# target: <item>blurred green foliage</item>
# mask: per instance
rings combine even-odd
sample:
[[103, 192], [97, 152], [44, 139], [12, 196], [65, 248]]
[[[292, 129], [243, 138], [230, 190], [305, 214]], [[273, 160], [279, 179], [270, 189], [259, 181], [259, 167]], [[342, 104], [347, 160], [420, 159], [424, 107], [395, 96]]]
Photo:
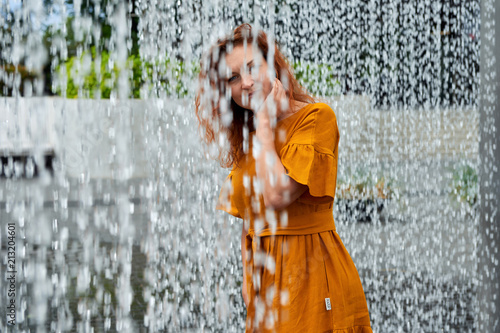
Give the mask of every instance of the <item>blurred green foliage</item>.
[[20, 82], [19, 87], [19, 91], [18, 93], [22, 96], [26, 95], [24, 89], [28, 81], [32, 86], [36, 80], [40, 77], [39, 73], [28, 70], [25, 66], [21, 65], [16, 66], [12, 65], [0, 65], [0, 74], [1, 72], [5, 78], [11, 77], [11, 85], [7, 84], [4, 80], [0, 80], [0, 96], [13, 96], [12, 82], [13, 83], [17, 81]]
[[354, 170], [348, 170], [347, 175], [343, 177], [341, 175], [337, 180], [337, 185], [336, 198], [341, 199], [355, 200], [366, 199], [374, 200], [375, 199], [392, 199], [395, 195], [397, 198], [397, 193], [398, 186], [395, 178], [379, 173], [375, 174], [366, 168], [359, 167]]
[[[113, 91], [117, 92], [119, 75], [123, 69], [119, 68], [106, 51], [102, 51], [98, 56], [94, 48], [89, 52], [84, 52], [80, 57], [72, 56], [63, 65], [59, 65], [56, 71], [58, 78], [55, 88], [55, 94], [69, 98], [89, 98], [94, 99], [98, 98], [109, 99]], [[191, 88], [200, 70], [199, 64], [194, 62], [186, 66], [186, 62], [175, 60], [168, 58], [162, 63], [153, 63], [142, 61], [139, 56], [133, 54], [128, 57], [125, 68], [129, 77], [130, 98], [144, 98], [151, 97], [151, 92], [170, 97], [182, 98], [192, 94]], [[330, 65], [295, 62], [293, 68], [297, 79], [310, 93], [316, 96], [332, 96], [341, 94], [341, 86]]]
[[298, 62], [294, 62], [293, 67], [294, 73], [297, 79], [307, 90], [307, 91], [316, 96], [337, 96], [342, 93], [340, 81], [335, 73], [332, 65]]
[[90, 52], [85, 52], [79, 57], [72, 57], [56, 70], [59, 80], [55, 87], [55, 94], [69, 98], [109, 99], [112, 93], [117, 91], [122, 71], [126, 69], [130, 90], [129, 97], [134, 98], [147, 98], [152, 90], [167, 96], [181, 98], [188, 95], [188, 81], [194, 80], [199, 71], [199, 66], [192, 63], [188, 70], [185, 62], [167, 59], [162, 63], [143, 62], [138, 55], [130, 55], [127, 59], [124, 69], [119, 67], [106, 50], [97, 55], [94, 47]]
[[450, 195], [454, 202], [467, 202], [471, 207], [475, 206], [478, 200], [479, 187], [478, 178], [478, 174], [475, 168], [468, 164], [463, 164], [453, 169], [451, 182], [450, 183], [451, 190]]

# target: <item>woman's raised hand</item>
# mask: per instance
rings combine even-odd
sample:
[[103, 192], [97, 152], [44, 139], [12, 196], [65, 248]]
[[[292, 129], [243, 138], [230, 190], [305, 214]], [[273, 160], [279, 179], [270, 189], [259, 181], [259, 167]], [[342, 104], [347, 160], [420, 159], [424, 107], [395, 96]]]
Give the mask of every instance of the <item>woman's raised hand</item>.
[[257, 112], [257, 116], [273, 116], [277, 118], [285, 111], [287, 104], [288, 100], [286, 95], [286, 91], [283, 86], [280, 80], [276, 78], [273, 84], [272, 90], [266, 98], [264, 102]]

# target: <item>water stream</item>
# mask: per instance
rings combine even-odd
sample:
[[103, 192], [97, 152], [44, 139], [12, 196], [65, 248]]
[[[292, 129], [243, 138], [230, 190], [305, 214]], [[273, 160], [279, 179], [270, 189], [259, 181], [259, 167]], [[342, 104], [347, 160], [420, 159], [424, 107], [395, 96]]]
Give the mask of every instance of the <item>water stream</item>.
[[[361, 180], [372, 187], [382, 175], [391, 181], [392, 196], [364, 222], [358, 220], [363, 211], [341, 204], [345, 198], [337, 196], [334, 214], [337, 230], [358, 269], [365, 289], [374, 332], [477, 332], [477, 250], [479, 217], [477, 208], [479, 145], [479, 1], [416, 1], [349, 0], [332, 4], [327, 1], [222, 1], [216, 0], [142, 1], [82, 0], [20, 1], [0, 1], [0, 219], [1, 229], [0, 330], [7, 332], [116, 332], [242, 332], [245, 321], [245, 308], [241, 297], [240, 220], [214, 209], [221, 185], [229, 170], [220, 169], [201, 144], [194, 112], [194, 98], [201, 55], [214, 41], [244, 21], [266, 30], [280, 45], [308, 90], [325, 99], [336, 112], [340, 132], [338, 190]], [[9, 295], [9, 227], [15, 229], [15, 296]], [[7, 307], [14, 299], [16, 324], [10, 326]]]

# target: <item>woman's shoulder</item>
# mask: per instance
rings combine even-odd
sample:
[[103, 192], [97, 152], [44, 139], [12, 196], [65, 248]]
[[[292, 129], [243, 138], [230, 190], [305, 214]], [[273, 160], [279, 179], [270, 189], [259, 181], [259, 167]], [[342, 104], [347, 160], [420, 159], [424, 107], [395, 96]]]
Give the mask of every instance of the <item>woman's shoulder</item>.
[[327, 118], [335, 117], [335, 113], [331, 107], [327, 104], [323, 102], [316, 102], [318, 103], [314, 103], [310, 104], [310, 113], [317, 113], [317, 116], [323, 118]]
[[317, 122], [322, 123], [328, 123], [334, 121], [336, 122], [336, 117], [335, 113], [331, 107], [327, 104], [322, 102], [318, 102], [316, 103], [312, 103], [308, 104], [303, 107], [297, 112], [298, 114], [296, 118], [298, 124], [303, 123]]
[[283, 122], [281, 126], [286, 130], [286, 137], [282, 138], [284, 144], [294, 143], [297, 144], [314, 144], [323, 140], [332, 141], [332, 145], [334, 144], [338, 135], [337, 121], [333, 110], [327, 103], [312, 103], [307, 105], [298, 111], [291, 117]]

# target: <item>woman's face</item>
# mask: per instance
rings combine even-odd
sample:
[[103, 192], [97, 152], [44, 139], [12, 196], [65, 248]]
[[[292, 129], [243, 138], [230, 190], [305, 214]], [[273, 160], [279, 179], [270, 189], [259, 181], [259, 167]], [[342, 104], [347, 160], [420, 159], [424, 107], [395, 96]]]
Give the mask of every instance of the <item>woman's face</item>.
[[228, 70], [228, 74], [226, 80], [228, 86], [231, 90], [231, 96], [235, 103], [241, 107], [247, 109], [254, 111], [259, 107], [272, 90], [272, 84], [268, 74], [268, 65], [260, 51], [253, 51], [250, 43], [245, 50], [243, 45], [235, 46], [231, 52], [226, 55], [225, 59]]

